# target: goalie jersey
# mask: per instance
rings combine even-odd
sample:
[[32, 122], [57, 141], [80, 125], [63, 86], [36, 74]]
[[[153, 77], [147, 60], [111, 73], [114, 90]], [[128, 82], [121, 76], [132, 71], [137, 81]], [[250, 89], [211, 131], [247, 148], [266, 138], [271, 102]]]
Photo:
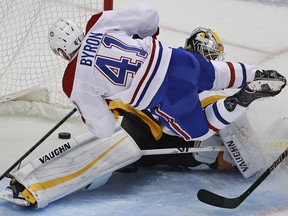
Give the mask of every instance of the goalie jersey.
[[[165, 76], [171, 55], [171, 50], [162, 46], [160, 42], [151, 37], [158, 35], [158, 25], [159, 17], [156, 10], [145, 5], [141, 5], [117, 11], [105, 11], [91, 17], [86, 26], [86, 35], [78, 53], [71, 61], [66, 69], [63, 79], [63, 89], [72, 102], [77, 106], [85, 119], [88, 126], [98, 137], [106, 137], [113, 134], [115, 126], [115, 120], [113, 115], [106, 104], [108, 100], [122, 101], [127, 104], [139, 109], [144, 109], [150, 104], [153, 97], [155, 95]], [[142, 39], [133, 39], [132, 35], [136, 35]]]

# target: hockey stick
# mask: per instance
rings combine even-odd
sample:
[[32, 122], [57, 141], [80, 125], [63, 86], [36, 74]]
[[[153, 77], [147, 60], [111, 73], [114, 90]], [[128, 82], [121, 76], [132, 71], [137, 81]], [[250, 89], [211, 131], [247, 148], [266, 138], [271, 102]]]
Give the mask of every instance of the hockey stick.
[[6, 176], [20, 163], [30, 154], [46, 139], [59, 127], [70, 117], [78, 110], [75, 108], [71, 111], [58, 123], [49, 131], [32, 147], [21, 157], [7, 170], [1, 175], [0, 180], [0, 181]]
[[288, 153], [288, 147], [273, 163], [253, 184], [243, 193], [239, 196], [235, 198], [227, 198], [214, 193], [204, 189], [199, 190], [197, 196], [199, 200], [207, 204], [218, 207], [223, 208], [227, 208], [232, 209], [237, 207], [254, 191], [279, 164], [287, 157]]
[[141, 150], [141, 154], [144, 156], [151, 155], [156, 155], [171, 154], [175, 154], [192, 153], [196, 152], [219, 151], [227, 151], [226, 147], [224, 146], [211, 146], [207, 147], [185, 147], [173, 148], [157, 149], [153, 149]]

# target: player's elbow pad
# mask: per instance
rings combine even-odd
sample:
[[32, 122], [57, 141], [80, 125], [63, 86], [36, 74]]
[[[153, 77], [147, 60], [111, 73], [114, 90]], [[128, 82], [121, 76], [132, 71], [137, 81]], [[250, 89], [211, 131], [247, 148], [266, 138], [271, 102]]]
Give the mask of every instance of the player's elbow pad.
[[145, 10], [145, 17], [143, 17], [143, 21], [144, 19], [145, 21], [142, 26], [140, 31], [138, 34], [140, 38], [144, 38], [146, 37], [155, 35], [158, 31], [159, 17], [159, 15], [156, 9], [150, 6], [145, 4], [141, 4], [142, 11], [143, 10]]

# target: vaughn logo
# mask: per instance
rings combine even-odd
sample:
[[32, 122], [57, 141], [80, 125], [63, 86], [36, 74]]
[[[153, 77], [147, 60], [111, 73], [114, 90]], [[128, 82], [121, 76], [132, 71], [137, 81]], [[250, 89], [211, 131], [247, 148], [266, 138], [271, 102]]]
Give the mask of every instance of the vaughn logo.
[[248, 170], [248, 167], [241, 155], [233, 141], [232, 140], [227, 142], [227, 145], [231, 152], [233, 156], [237, 163], [239, 169], [241, 169], [243, 173]]
[[57, 156], [65, 152], [71, 148], [70, 144], [69, 143], [68, 141], [67, 143], [66, 143], [59, 147], [53, 150], [47, 154], [46, 154], [43, 156], [39, 158], [40, 162], [43, 164]]

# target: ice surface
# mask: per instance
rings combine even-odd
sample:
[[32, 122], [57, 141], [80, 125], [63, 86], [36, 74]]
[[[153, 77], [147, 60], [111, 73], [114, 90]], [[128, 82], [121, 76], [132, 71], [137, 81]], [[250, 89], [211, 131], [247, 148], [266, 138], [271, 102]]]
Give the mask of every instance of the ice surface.
[[[176, 215], [183, 216], [232, 215], [237, 216], [274, 215], [288, 215], [284, 210], [288, 208], [287, 175], [287, 161], [285, 161], [250, 195], [237, 209], [229, 210], [209, 206], [198, 201], [196, 195], [199, 189], [204, 188], [228, 197], [237, 197], [252, 184], [258, 176], [247, 179], [243, 178], [240, 174], [226, 171], [206, 169], [205, 165], [191, 171], [181, 171], [166, 167], [144, 168], [135, 173], [128, 174], [114, 173], [106, 185], [96, 191], [80, 191], [55, 202], [45, 208], [37, 210], [16, 206], [0, 200], [0, 215], [69, 215], [134, 216], [158, 215], [169, 216]], [[269, 69], [275, 69], [287, 76], [288, 40], [287, 20], [288, 16], [288, 3], [284, 0], [245, 0], [241, 1], [231, 0], [156, 0], [114, 0], [115, 9], [142, 2], [146, 2], [156, 7], [160, 14], [160, 34], [159, 38], [164, 44], [175, 47], [182, 46], [192, 30], [199, 26], [210, 27], [218, 33], [224, 44], [227, 61], [239, 61]], [[33, 119], [9, 117], [0, 117], [1, 155], [0, 173], [2, 173], [47, 132], [56, 122], [43, 122], [38, 119]], [[279, 96], [252, 104], [247, 114], [258, 135], [263, 138], [263, 133], [275, 119], [287, 117], [287, 107], [288, 89], [286, 88]], [[74, 135], [83, 131], [83, 126], [74, 128], [68, 122], [61, 130], [68, 130]], [[7, 186], [7, 181], [0, 181], [1, 190]], [[47, 147], [44, 142], [38, 150], [42, 151]], [[53, 135], [47, 142], [53, 142]]]

